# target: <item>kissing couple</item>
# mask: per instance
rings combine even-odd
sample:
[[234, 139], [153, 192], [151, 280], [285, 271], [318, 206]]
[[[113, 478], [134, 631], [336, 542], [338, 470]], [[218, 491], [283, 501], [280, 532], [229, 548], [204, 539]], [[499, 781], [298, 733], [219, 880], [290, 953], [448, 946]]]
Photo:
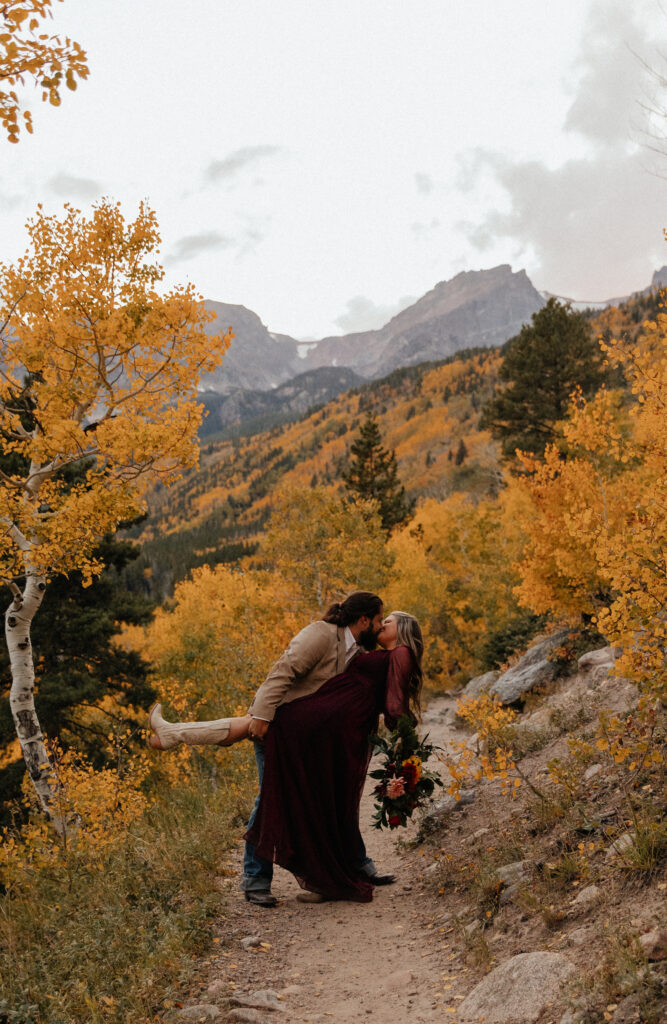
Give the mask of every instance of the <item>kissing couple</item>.
[[371, 592], [358, 591], [330, 607], [322, 619], [309, 624], [296, 635], [268, 673], [245, 716], [193, 723], [166, 723], [158, 703], [149, 714], [150, 745], [163, 751], [182, 743], [226, 746], [250, 737], [254, 742], [260, 790], [247, 826], [242, 887], [247, 901], [263, 907], [275, 907], [278, 901], [271, 891], [274, 862], [291, 872], [305, 891], [296, 898], [306, 903], [330, 900], [372, 901], [374, 886], [393, 883], [394, 875], [380, 874], [367, 854], [359, 826], [360, 801], [371, 755], [369, 738], [376, 732], [380, 713], [391, 730], [404, 713], [419, 719], [423, 647], [421, 628], [414, 616], [398, 610], [384, 617], [382, 599]]

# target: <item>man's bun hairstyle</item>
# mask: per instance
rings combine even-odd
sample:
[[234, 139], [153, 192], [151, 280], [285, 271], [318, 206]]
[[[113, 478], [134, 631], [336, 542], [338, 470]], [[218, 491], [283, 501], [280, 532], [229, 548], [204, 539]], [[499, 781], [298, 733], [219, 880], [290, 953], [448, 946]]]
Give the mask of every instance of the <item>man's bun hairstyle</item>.
[[331, 605], [323, 617], [323, 621], [335, 624], [341, 628], [357, 622], [360, 618], [365, 616], [371, 619], [382, 611], [383, 603], [380, 597], [370, 592], [362, 591], [356, 591], [349, 595], [341, 602], [337, 602]]

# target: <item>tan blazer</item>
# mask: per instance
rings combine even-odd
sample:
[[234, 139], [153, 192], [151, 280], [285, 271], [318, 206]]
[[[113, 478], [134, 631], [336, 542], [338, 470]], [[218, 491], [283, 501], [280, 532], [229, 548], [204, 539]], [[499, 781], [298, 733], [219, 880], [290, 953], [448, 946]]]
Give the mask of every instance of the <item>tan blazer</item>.
[[259, 718], [272, 721], [278, 706], [314, 692], [329, 679], [345, 670], [346, 654], [345, 629], [320, 620], [309, 624], [292, 639], [287, 649], [275, 663], [257, 692], [250, 707], [250, 713]]

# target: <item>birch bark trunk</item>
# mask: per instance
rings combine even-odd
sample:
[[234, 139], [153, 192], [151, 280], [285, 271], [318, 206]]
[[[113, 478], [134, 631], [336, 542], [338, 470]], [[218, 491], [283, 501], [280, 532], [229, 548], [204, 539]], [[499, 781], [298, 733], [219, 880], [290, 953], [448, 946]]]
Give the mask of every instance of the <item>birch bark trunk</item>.
[[57, 802], [57, 785], [51, 763], [45, 747], [40, 724], [36, 712], [34, 700], [35, 673], [30, 634], [32, 621], [42, 601], [46, 587], [45, 578], [28, 574], [23, 594], [17, 587], [12, 601], [5, 613], [5, 632], [12, 673], [12, 682], [10, 692], [10, 706], [19, 740], [29, 774], [44, 812], [58, 832], [62, 835], [65, 825]]

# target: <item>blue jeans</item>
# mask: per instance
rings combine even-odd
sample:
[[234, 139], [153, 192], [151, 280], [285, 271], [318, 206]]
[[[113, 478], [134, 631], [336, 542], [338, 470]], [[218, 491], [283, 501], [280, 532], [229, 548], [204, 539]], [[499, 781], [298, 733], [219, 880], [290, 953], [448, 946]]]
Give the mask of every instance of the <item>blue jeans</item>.
[[[241, 888], [246, 891], [270, 891], [273, 877], [273, 862], [266, 860], [258, 855], [254, 845], [247, 841], [245, 847]], [[255, 757], [258, 771], [260, 791], [257, 797], [247, 825], [248, 830], [253, 826], [259, 805], [265, 765], [265, 754], [263, 742], [254, 741]], [[355, 864], [357, 870], [370, 877], [377, 872], [373, 862], [367, 855], [363, 840], [360, 835], [360, 844]]]
[[[243, 867], [243, 876], [240, 888], [247, 891], [270, 890], [273, 876], [273, 862], [260, 857], [257, 853], [254, 845], [246, 840]], [[253, 826], [259, 805], [264, 772], [265, 760], [264, 743], [254, 740], [254, 748], [259, 780], [260, 791], [258, 794], [248, 822], [248, 830]]]

